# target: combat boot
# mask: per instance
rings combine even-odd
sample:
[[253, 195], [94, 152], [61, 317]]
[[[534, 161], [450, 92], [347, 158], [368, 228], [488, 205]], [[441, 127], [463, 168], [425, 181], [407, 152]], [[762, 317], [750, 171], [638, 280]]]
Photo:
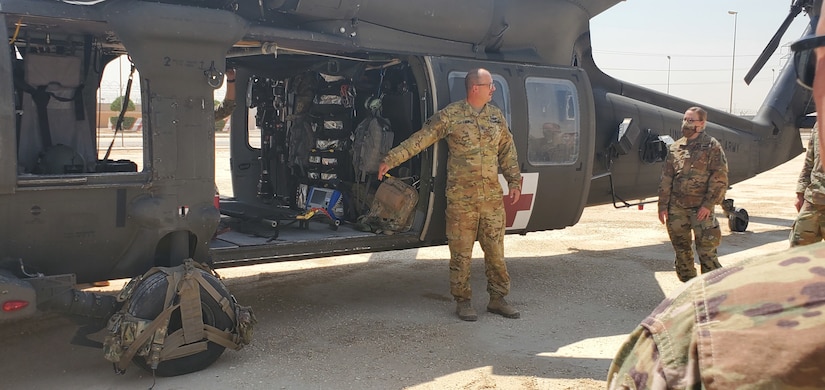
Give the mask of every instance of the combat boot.
[[487, 306], [487, 311], [493, 313], [501, 315], [507, 318], [514, 318], [512, 319], [520, 318], [520, 312], [512, 306], [502, 297], [497, 296], [495, 297], [491, 297], [489, 304]]
[[456, 313], [461, 320], [466, 321], [477, 321], [477, 314], [472, 305], [470, 300], [465, 300], [461, 301], [458, 301], [456, 307]]

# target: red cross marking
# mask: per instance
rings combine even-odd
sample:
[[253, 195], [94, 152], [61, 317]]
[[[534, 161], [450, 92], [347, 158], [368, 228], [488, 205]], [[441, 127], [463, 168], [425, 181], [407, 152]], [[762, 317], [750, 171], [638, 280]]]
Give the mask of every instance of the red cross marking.
[[[530, 210], [534, 194], [527, 194], [521, 193], [519, 200], [515, 204], [511, 204], [510, 198], [505, 194], [504, 199], [504, 206], [506, 213], [506, 227], [512, 227], [513, 225], [518, 211], [523, 211]], [[522, 179], [522, 185], [523, 183], [523, 177]]]

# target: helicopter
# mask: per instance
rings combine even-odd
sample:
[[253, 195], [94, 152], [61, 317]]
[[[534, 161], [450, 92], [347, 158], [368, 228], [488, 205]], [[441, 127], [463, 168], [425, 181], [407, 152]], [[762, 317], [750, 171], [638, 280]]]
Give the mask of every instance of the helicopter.
[[[374, 172], [356, 160], [374, 150], [364, 144], [370, 124], [380, 123], [378, 144], [393, 147], [417, 130], [440, 108], [465, 97], [464, 78], [468, 69], [483, 68], [491, 72], [496, 89], [492, 102], [504, 112], [516, 146], [523, 179], [520, 202], [506, 206], [508, 235], [558, 229], [576, 225], [586, 206], [609, 204], [622, 208], [644, 203], [629, 201], [655, 196], [668, 147], [678, 135], [682, 113], [696, 103], [617, 80], [602, 72], [593, 61], [588, 21], [620, 0], [431, 1], [223, 0], [106, 1], [0, 0], [0, 21], [9, 41], [9, 50], [0, 52], [0, 90], [0, 130], [0, 288], [4, 293], [0, 320], [28, 317], [39, 311], [54, 311], [100, 324], [124, 307], [116, 297], [77, 289], [79, 283], [139, 277], [154, 268], [180, 266], [189, 259], [217, 268], [445, 244], [446, 144], [441, 141], [389, 173], [416, 194], [401, 227], [389, 230], [363, 226], [382, 190]], [[731, 185], [789, 161], [803, 151], [799, 129], [813, 127], [810, 92], [796, 83], [793, 68], [784, 68], [755, 118], [747, 119], [710, 108], [707, 131], [722, 143], [728, 160]], [[98, 95], [104, 66], [126, 54], [140, 74], [143, 161], [113, 160], [93, 142], [99, 132]], [[227, 67], [235, 68], [236, 106], [230, 118], [232, 197], [216, 196], [214, 91], [222, 85]], [[160, 362], [160, 375], [179, 375], [208, 367], [225, 349], [211, 340], [191, 355]], [[203, 273], [218, 295], [200, 294], [204, 325], [232, 328], [235, 324], [216, 302], [237, 304], [215, 275]], [[812, 0], [795, 0], [789, 14], [748, 75], [751, 80], [774, 51], [792, 19], [804, 10], [815, 23], [818, 8]], [[139, 286], [141, 298], [130, 303], [152, 316], [164, 309], [163, 289]], [[745, 231], [749, 216], [730, 199], [723, 205], [731, 230]], [[530, 23], [538, 15], [557, 15], [552, 23]]]

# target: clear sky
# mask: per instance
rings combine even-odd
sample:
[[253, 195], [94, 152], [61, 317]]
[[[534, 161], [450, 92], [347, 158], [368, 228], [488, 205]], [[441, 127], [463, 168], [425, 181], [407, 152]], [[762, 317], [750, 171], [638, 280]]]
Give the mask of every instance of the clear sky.
[[[706, 106], [728, 111], [730, 103], [731, 71], [733, 67], [733, 112], [737, 114], [755, 114], [766, 96], [773, 82], [790, 58], [789, 44], [798, 39], [806, 29], [809, 19], [804, 12], [799, 14], [783, 37], [777, 50], [750, 85], [745, 84], [744, 77], [787, 15], [791, 5], [791, 0], [697, 0], [689, 2], [669, 0], [625, 0], [591, 20], [591, 36], [596, 64], [605, 72], [621, 80], [664, 92], [684, 98]], [[734, 34], [736, 24], [735, 61], [732, 65]], [[739, 12], [734, 17], [728, 11]]]

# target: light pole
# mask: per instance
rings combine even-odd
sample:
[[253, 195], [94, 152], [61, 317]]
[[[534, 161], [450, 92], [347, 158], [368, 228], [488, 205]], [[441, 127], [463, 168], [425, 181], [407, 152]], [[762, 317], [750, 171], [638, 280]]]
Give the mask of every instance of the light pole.
[[728, 13], [734, 16], [734, 24], [733, 45], [732, 58], [731, 73], [730, 96], [729, 108], [729, 112], [732, 113], [732, 106], [734, 85], [735, 55], [736, 34], [737, 26], [738, 12], [736, 11], [729, 10]]
[[670, 79], [671, 63], [671, 57], [669, 54], [667, 57], [668, 61], [668, 65], [667, 82], [667, 94], [669, 94]]

